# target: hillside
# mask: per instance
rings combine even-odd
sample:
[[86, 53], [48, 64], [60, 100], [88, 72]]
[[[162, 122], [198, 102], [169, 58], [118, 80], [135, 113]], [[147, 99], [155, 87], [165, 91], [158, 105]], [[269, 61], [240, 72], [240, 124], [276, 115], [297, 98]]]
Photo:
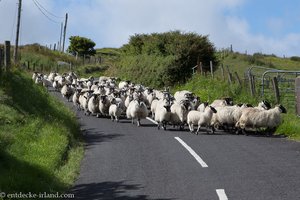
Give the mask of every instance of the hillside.
[[79, 128], [75, 115], [60, 102], [47, 92], [45, 88], [34, 84], [27, 72], [13, 71], [0, 74], [0, 175], [1, 173], [0, 186], [1, 190], [7, 193], [23, 192], [30, 192], [34, 193], [45, 192], [65, 192], [73, 183], [78, 174], [80, 162], [83, 155], [83, 148], [80, 135]]

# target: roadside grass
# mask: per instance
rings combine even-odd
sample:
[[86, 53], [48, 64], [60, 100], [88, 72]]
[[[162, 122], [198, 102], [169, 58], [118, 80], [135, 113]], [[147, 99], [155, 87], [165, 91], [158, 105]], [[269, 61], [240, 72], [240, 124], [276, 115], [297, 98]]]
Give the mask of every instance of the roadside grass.
[[33, 83], [29, 76], [23, 72], [17, 71], [2, 73], [0, 81], [0, 172], [1, 176], [0, 181], [0, 190], [7, 193], [20, 192], [64, 192], [71, 186], [79, 172], [80, 162], [83, 156], [83, 147], [80, 135], [80, 130], [75, 115], [60, 102], [47, 93], [46, 89]]
[[[183, 85], [178, 85], [171, 88], [172, 93], [179, 90], [188, 90], [194, 93], [201, 98], [201, 101], [208, 101], [210, 104], [214, 99], [219, 99], [225, 97], [232, 97], [235, 103], [249, 103], [256, 106], [261, 99], [258, 97], [252, 97], [247, 89], [241, 87], [236, 83], [231, 85], [227, 82], [222, 80], [219, 78], [211, 79], [211, 77], [207, 77], [199, 75], [194, 75], [188, 82]], [[285, 135], [291, 139], [300, 141], [300, 117], [296, 116], [293, 109], [288, 110], [288, 114], [282, 114], [283, 123], [276, 130], [275, 134], [281, 135]], [[271, 102], [273, 106], [275, 101], [270, 96], [267, 100]], [[286, 105], [283, 106], [287, 107]]]

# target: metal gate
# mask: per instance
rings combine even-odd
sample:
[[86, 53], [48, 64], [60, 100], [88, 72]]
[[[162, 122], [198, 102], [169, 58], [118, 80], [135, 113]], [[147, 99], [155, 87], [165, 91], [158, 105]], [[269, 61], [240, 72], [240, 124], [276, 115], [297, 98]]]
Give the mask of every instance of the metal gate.
[[297, 77], [295, 80], [295, 88], [296, 104], [296, 112], [299, 117], [300, 115], [300, 77]]

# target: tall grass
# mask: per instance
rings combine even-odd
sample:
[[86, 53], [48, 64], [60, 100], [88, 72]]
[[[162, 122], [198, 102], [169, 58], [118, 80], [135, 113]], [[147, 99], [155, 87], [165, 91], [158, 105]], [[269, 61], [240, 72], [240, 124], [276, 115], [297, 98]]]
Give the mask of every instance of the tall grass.
[[6, 73], [1, 75], [0, 84], [0, 172], [1, 176], [0, 181], [0, 190], [7, 193], [18, 192], [61, 192], [66, 190], [73, 182], [78, 174], [80, 162], [83, 154], [83, 149], [80, 137], [79, 126], [73, 113], [69, 110], [60, 102], [51, 96], [45, 89], [34, 84], [30, 78], [22, 72], [16, 71]]

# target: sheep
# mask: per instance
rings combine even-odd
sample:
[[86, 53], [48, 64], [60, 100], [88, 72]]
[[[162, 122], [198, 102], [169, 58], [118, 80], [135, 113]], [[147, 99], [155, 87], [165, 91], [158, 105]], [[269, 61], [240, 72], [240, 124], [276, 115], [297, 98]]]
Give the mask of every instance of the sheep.
[[35, 83], [36, 82], [36, 78], [39, 76], [38, 73], [39, 72], [34, 72], [32, 76], [32, 79]]
[[182, 100], [179, 102], [175, 101], [173, 105], [171, 107], [171, 115], [170, 122], [174, 125], [179, 125], [180, 130], [184, 129], [183, 128], [183, 126], [186, 121], [188, 112], [189, 102], [188, 100]]
[[54, 79], [58, 74], [54, 72], [51, 72], [48, 77], [48, 81], [52, 82], [53, 84], [54, 80]]
[[188, 99], [190, 99], [188, 98], [192, 96], [192, 92], [185, 90], [181, 91], [179, 91], [175, 92], [174, 97], [176, 101], [180, 102], [182, 100]]
[[267, 101], [264, 100], [262, 101], [258, 104], [259, 105], [253, 108], [257, 109], [264, 110], [269, 110], [271, 107], [270, 103]]
[[54, 80], [52, 86], [55, 90], [55, 91], [59, 91], [59, 84], [57, 80]]
[[194, 132], [194, 125], [198, 125], [198, 127], [196, 133], [197, 134], [198, 134], [201, 127], [202, 126], [209, 126], [211, 121], [211, 119], [213, 115], [213, 113], [217, 113], [216, 109], [214, 107], [210, 106], [206, 107], [204, 112], [201, 112], [193, 110], [188, 113], [187, 117], [187, 121], [189, 128], [191, 132]]
[[72, 88], [71, 90], [70, 84], [67, 84], [63, 86], [61, 90], [61, 93], [63, 97], [67, 98], [67, 99], [69, 103], [70, 98], [73, 93]]
[[225, 98], [223, 99], [219, 100], [221, 99], [214, 100], [211, 104], [211, 106], [216, 107], [220, 107], [224, 106], [233, 105], [233, 102], [231, 98]]
[[155, 121], [158, 123], [157, 126], [159, 130], [162, 126], [165, 131], [166, 129], [167, 122], [169, 122], [171, 117], [171, 100], [165, 99], [161, 100], [157, 103], [157, 104], [155, 112]]
[[[104, 116], [108, 115], [109, 113], [109, 106], [110, 108], [111, 103], [107, 95], [101, 95], [100, 97], [99, 104], [99, 108], [100, 114], [102, 114]], [[98, 117], [101, 115], [98, 115], [96, 116]]]
[[240, 118], [236, 124], [236, 127], [240, 129], [245, 132], [246, 128], [251, 128], [256, 130], [262, 128], [266, 128], [266, 130], [275, 131], [276, 127], [278, 127], [282, 121], [280, 113], [286, 113], [286, 109], [281, 105], [278, 105], [273, 108], [268, 110], [250, 109], [247, 110], [243, 112]]
[[38, 75], [37, 76], [35, 80], [35, 84], [42, 85], [43, 85], [43, 83], [42, 76]]
[[111, 116], [111, 119], [113, 122], [115, 117], [116, 122], [119, 122], [119, 118], [121, 115], [123, 111], [122, 107], [121, 102], [119, 102], [115, 104], [111, 104], [109, 108], [109, 116]]
[[140, 121], [141, 119], [145, 119], [148, 115], [148, 111], [146, 106], [144, 102], [139, 100], [140, 99], [135, 99], [131, 101], [126, 111], [126, 115], [128, 119], [132, 118], [132, 122], [134, 125], [134, 119], [137, 119], [137, 126], [139, 126], [141, 125]]
[[130, 96], [129, 94], [125, 100], [125, 106], [127, 109], [130, 103], [133, 99], [133, 95], [131, 94]]
[[81, 94], [79, 97], [80, 108], [85, 111], [85, 115], [88, 111], [88, 103], [90, 96], [91, 98], [92, 92], [93, 91], [88, 90], [90, 91], [83, 92], [83, 91], [82, 89]]
[[129, 81], [121, 81], [118, 85], [119, 90], [120, 89], [127, 88], [129, 84]]
[[205, 108], [208, 106], [208, 102], [204, 102], [200, 104], [196, 110], [202, 112], [204, 112]]
[[224, 128], [228, 129], [228, 127], [230, 127], [234, 128], [234, 127], [236, 123], [239, 119], [241, 115], [243, 110], [249, 106], [246, 104], [242, 104], [244, 105], [225, 106], [216, 107], [217, 113], [215, 114], [213, 114], [213, 116], [211, 120], [211, 124], [213, 131], [221, 126]]
[[156, 107], [157, 107], [159, 100], [156, 98], [152, 101], [150, 109], [152, 116], [153, 120], [155, 117]]
[[80, 108], [79, 98], [81, 90], [82, 89], [77, 89], [79, 88], [75, 89], [75, 91], [72, 98], [72, 101], [75, 107], [77, 107], [78, 111]]
[[88, 101], [88, 114], [96, 114], [100, 112], [99, 109], [99, 102], [98, 95], [96, 94], [92, 94]]

